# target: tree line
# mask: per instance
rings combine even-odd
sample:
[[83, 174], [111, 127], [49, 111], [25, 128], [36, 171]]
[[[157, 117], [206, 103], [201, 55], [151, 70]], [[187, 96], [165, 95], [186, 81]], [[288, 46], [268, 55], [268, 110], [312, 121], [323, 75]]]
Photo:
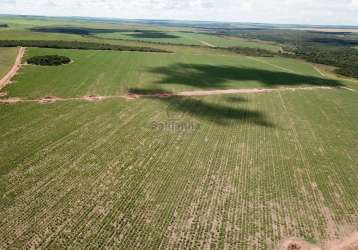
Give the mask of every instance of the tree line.
[[148, 47], [130, 46], [117, 45], [101, 43], [86, 42], [72, 41], [56, 41], [34, 40], [0, 40], [0, 47], [16, 47], [20, 46], [25, 47], [51, 48], [62, 49], [69, 49], [92, 50], [103, 50], [124, 51], [128, 51], [149, 52], [170, 53], [172, 52], [167, 50], [161, 49]]

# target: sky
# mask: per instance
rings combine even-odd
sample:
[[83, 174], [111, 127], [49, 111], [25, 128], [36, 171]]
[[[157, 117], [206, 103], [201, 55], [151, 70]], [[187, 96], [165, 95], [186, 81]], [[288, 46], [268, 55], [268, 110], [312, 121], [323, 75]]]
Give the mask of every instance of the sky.
[[43, 15], [52, 16], [81, 16], [144, 19], [164, 19], [187, 20], [220, 21], [249, 22], [274, 23], [305, 24], [342, 25], [358, 25], [358, 0], [35, 0], [0, 0], [0, 14], [9, 14]]

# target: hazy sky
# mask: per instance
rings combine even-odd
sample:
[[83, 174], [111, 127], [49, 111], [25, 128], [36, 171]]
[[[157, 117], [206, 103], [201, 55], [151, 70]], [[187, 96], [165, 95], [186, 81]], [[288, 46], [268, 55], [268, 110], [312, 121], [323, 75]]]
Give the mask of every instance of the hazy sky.
[[358, 0], [34, 0], [0, 0], [0, 13], [15, 14], [51, 15], [62, 16], [87, 16], [144, 19], [146, 18], [157, 19], [174, 19], [197, 20], [233, 21], [252, 22], [298, 23], [309, 24], [343, 24], [358, 25]]

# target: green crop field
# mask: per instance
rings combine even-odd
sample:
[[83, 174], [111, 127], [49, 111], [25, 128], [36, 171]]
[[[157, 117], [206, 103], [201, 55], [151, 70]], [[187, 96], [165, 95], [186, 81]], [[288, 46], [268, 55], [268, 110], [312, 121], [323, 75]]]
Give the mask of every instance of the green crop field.
[[17, 50], [16, 48], [0, 48], [0, 78], [6, 74], [7, 72], [11, 67], [14, 62], [16, 56]]
[[219, 47], [240, 47], [257, 48], [277, 52], [280, 50], [280, 46], [276, 44], [261, 41], [244, 39], [242, 38], [222, 36], [218, 36], [209, 34], [197, 33], [187, 33], [186, 35], [191, 38], [202, 43], [208, 43], [214, 46]]
[[222, 37], [210, 34], [197, 33], [193, 32], [167, 31], [154, 32], [152, 31], [134, 32], [118, 32], [99, 34], [95, 36], [110, 39], [115, 39], [136, 40], [148, 42], [153, 42], [170, 43], [177, 44], [210, 46], [223, 47], [240, 47], [257, 48], [264, 49], [276, 52], [280, 51], [280, 46], [270, 43], [239, 38], [229, 37]]
[[189, 90], [233, 88], [250, 88], [265, 87], [274, 88], [282, 86], [317, 85], [339, 85], [340, 81], [322, 78], [312, 65], [294, 59], [276, 58], [256, 58], [240, 56], [204, 55], [193, 55], [189, 53], [174, 54], [130, 52], [63, 50], [50, 49], [28, 49], [27, 57], [50, 54], [58, 54], [67, 56], [73, 60], [72, 64], [55, 67], [45, 67], [28, 65], [24, 67], [21, 74], [14, 78], [17, 84], [9, 85], [6, 89], [12, 97], [39, 98], [49, 95], [61, 97], [75, 97], [87, 95], [122, 95], [127, 93], [129, 89], [142, 89], [146, 90], [157, 89], [173, 92]]
[[[357, 102], [357, 93], [343, 90], [315, 90], [311, 92], [304, 91], [176, 100], [105, 101], [100, 103], [77, 101], [47, 105], [29, 104], [1, 105], [1, 142], [0, 146], [1, 158], [1, 248], [27, 246], [47, 248], [79, 247], [140, 248], [211, 248], [272, 249], [282, 239], [290, 236], [311, 237], [317, 240], [332, 237], [343, 227], [356, 227], [357, 184], [357, 138], [355, 134], [358, 120], [353, 115]], [[199, 129], [186, 131], [159, 130], [153, 128], [153, 122], [169, 122], [173, 121], [200, 124]]]
[[[40, 40], [76, 40], [87, 41], [89, 40], [96, 41], [100, 39], [113, 43], [117, 43], [121, 40], [146, 42], [191, 45], [211, 46], [222, 47], [243, 47], [264, 49], [276, 52], [280, 51], [280, 45], [256, 40], [252, 40], [235, 37], [222, 36], [206, 33], [196, 32], [192, 30], [188, 30], [160, 28], [147, 25], [109, 24], [101, 24], [93, 22], [75, 21], [69, 25], [68, 20], [55, 20], [23, 19], [8, 19], [0, 17], [0, 23], [9, 23], [10, 27], [2, 30], [0, 28], [0, 39]], [[56, 28], [72, 28], [70, 27], [86, 29], [92, 31], [91, 36], [82, 36], [70, 31], [66, 32], [56, 32]], [[33, 28], [43, 28], [50, 29], [45, 32], [32, 32]]]
[[146, 31], [136, 32], [131, 31], [127, 32], [118, 32], [99, 34], [95, 37], [99, 37], [111, 39], [116, 39], [135, 40], [149, 42], [171, 43], [175, 44], [196, 45], [203, 45], [200, 41], [194, 39], [189, 36], [184, 35], [184, 33], [180, 32], [155, 31]]
[[[344, 79], [320, 67], [299, 59], [278, 57], [250, 57], [208, 47], [162, 46], [172, 49], [174, 53], [155, 53], [39, 48], [27, 48], [24, 63], [29, 57], [55, 54], [71, 58], [71, 64], [56, 66], [23, 65], [11, 84], [2, 89], [8, 95], [0, 98], [0, 249], [210, 249], [271, 250], [278, 249], [281, 241], [294, 237], [317, 243], [339, 239], [358, 229], [358, 136], [358, 81], [350, 79]], [[136, 99], [124, 98], [128, 93], [149, 93], [235, 89], [249, 89], [268, 88], [273, 92], [204, 96], [168, 97], [142, 96]], [[0, 76], [15, 62], [16, 48], [0, 48]], [[46, 33], [49, 37], [58, 36], [70, 40], [79, 37], [93, 41], [97, 38], [75, 34]], [[14, 19], [23, 28], [11, 32], [18, 36], [23, 31], [35, 36], [46, 34], [23, 29], [24, 21]], [[82, 98], [91, 95], [114, 98], [94, 101]], [[44, 97], [61, 98], [54, 102], [42, 103], [37, 101]], [[212, 43], [216, 42], [200, 34], [196, 39]], [[43, 21], [35, 19], [31, 25], [44, 25]], [[230, 39], [222, 43], [215, 46], [231, 46]], [[20, 101], [12, 103], [1, 102], [7, 99]], [[159, 33], [167, 32], [158, 28]]]

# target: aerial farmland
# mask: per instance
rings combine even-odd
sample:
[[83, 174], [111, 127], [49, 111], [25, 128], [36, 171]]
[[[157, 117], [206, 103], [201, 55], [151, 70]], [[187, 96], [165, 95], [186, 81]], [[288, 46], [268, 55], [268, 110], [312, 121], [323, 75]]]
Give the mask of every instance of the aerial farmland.
[[[252, 39], [251, 29], [246, 35], [218, 34], [193, 26], [174, 27], [149, 23], [84, 21], [80, 19], [10, 17], [1, 15], [0, 22], [9, 25], [0, 30], [0, 127], [0, 249], [280, 249], [289, 250], [315, 246], [321, 249], [356, 249], [358, 233], [358, 81], [354, 75], [347, 75], [339, 66], [315, 62], [303, 50], [294, 54], [291, 44], [263, 39], [264, 33]], [[15, 73], [8, 80], [5, 75], [15, 69]], [[355, 51], [353, 47], [343, 49]]]

